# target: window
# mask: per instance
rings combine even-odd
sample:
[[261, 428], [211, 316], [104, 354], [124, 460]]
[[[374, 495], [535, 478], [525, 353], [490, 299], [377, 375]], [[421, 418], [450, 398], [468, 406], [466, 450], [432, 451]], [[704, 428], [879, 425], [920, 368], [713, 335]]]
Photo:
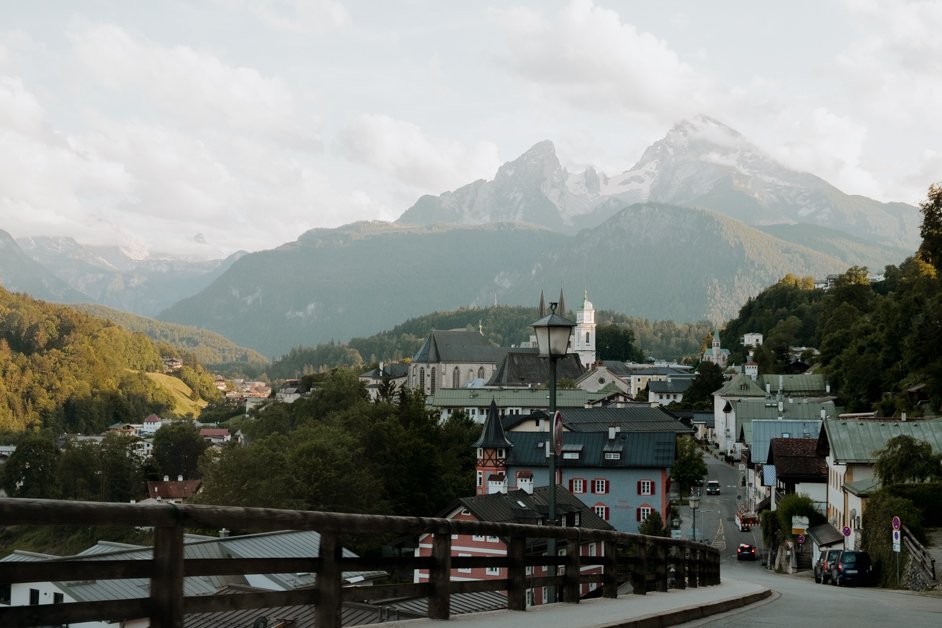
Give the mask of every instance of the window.
[[608, 480], [602, 479], [596, 479], [592, 481], [592, 492], [596, 494], [606, 494], [608, 491]]
[[458, 367], [456, 366], [453, 371], [453, 377], [452, 388], [456, 388], [456, 389], [460, 387], [460, 373]]
[[467, 516], [471, 514], [469, 510], [465, 508], [460, 511], [461, 513], [461, 515]]
[[430, 386], [431, 392], [433, 395], [436, 391], [436, 368], [432, 366], [430, 377]]
[[587, 552], [588, 556], [593, 557], [597, 556], [596, 555], [596, 544], [591, 542], [588, 546]]
[[585, 335], [585, 344], [588, 345], [590, 344], [590, 332], [586, 332]]
[[484, 452], [483, 448], [477, 448], [477, 456], [478, 460], [484, 459], [483, 458], [484, 456]]
[[486, 541], [491, 543], [495, 543], [499, 542], [499, 540], [497, 536], [486, 536]]
[[424, 393], [425, 389], [425, 371], [424, 367], [421, 367], [419, 371], [419, 387]]
[[653, 495], [654, 491], [654, 485], [653, 481], [649, 480], [642, 480], [638, 482], [638, 494], [641, 495], [648, 496]]
[[11, 601], [11, 588], [12, 586], [9, 582], [4, 584], [0, 584], [0, 604], [10, 605]]
[[53, 603], [56, 604], [62, 604], [64, 601], [64, 597], [63, 593], [61, 593], [55, 592], [57, 593], [53, 593]]
[[485, 540], [485, 536], [483, 535], [472, 535], [472, 540], [476, 542], [484, 542]]
[[489, 576], [501, 576], [501, 569], [498, 567], [487, 567], [485, 570], [485, 574]]
[[478, 487], [482, 487], [483, 485], [483, 472], [481, 471], [477, 471], [476, 474], [476, 486]]
[[483, 366], [478, 368], [478, 378], [483, 379], [484, 379], [484, 370]]
[[29, 588], [29, 605], [39, 605], [40, 593], [38, 589]]
[[570, 480], [570, 492], [577, 494], [581, 494], [585, 492], [584, 479], [579, 478], [575, 478]]
[[609, 519], [609, 508], [605, 505], [600, 503], [593, 506], [593, 511], [602, 519], [606, 521]]
[[645, 505], [638, 508], [637, 513], [637, 521], [642, 522], [648, 518], [654, 510], [649, 506]]
[[506, 449], [504, 448], [499, 448], [497, 451], [497, 458], [500, 459], [505, 459], [506, 457]]
[[[456, 569], [458, 573], [471, 573], [471, 568], [465, 567], [464, 567]], [[465, 553], [459, 553], [458, 556], [461, 557], [469, 557], [472, 555]]]
[[579, 451], [565, 451], [561, 454], [563, 459], [574, 460], [579, 460]]
[[604, 456], [605, 460], [620, 460], [621, 456], [621, 452], [606, 452]]

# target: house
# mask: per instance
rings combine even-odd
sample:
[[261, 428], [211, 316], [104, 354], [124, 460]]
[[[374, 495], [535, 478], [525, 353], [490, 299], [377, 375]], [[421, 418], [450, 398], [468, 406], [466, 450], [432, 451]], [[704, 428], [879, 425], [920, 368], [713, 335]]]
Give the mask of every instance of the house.
[[151, 414], [143, 420], [140, 432], [141, 437], [152, 437], [160, 428], [162, 424], [162, 420], [157, 414]]
[[[493, 375], [485, 384], [484, 388], [521, 388], [544, 387], [548, 384], [550, 377], [550, 358], [541, 357], [536, 348], [515, 348], [507, 350], [504, 356]], [[557, 381], [567, 379], [575, 381], [582, 377], [584, 372], [579, 356], [574, 353], [570, 353], [556, 361]]]
[[743, 335], [740, 339], [740, 344], [745, 347], [757, 347], [763, 345], [763, 334], [755, 332], [748, 332]]
[[629, 364], [629, 393], [632, 398], [637, 398], [640, 393], [648, 388], [648, 384], [653, 381], [660, 381], [677, 380], [685, 378], [693, 378], [692, 369], [686, 366], [680, 365], [656, 366], [658, 365], [635, 365]]
[[[656, 510], [666, 520], [669, 507], [669, 469], [674, 459], [677, 434], [691, 431], [658, 408], [648, 408], [646, 417], [637, 410], [604, 408], [600, 409], [572, 409], [562, 411], [564, 432], [561, 455], [557, 456], [555, 483], [565, 487], [601, 518], [619, 531], [637, 532], [639, 524]], [[511, 418], [513, 429], [505, 431], [495, 403], [491, 403], [480, 438], [474, 445], [477, 450], [476, 488], [478, 494], [502, 493], [550, 484], [547, 456], [549, 444], [549, 422], [531, 418]], [[624, 415], [618, 423], [611, 418], [615, 410], [630, 411], [635, 417]], [[537, 432], [530, 428], [537, 420], [546, 429]]]
[[618, 361], [602, 361], [593, 365], [575, 380], [576, 387], [591, 392], [597, 392], [603, 390], [616, 390], [627, 393], [630, 387], [630, 373], [625, 363]]
[[681, 379], [669, 379], [665, 381], [650, 381], [648, 384], [648, 402], [652, 404], [661, 405], [668, 405], [672, 403], [678, 403], [682, 401], [684, 393], [690, 386], [693, 380], [687, 376]]
[[[831, 401], [830, 388], [824, 375], [806, 374], [793, 375], [779, 374], [759, 375], [754, 378], [746, 374], [741, 373], [734, 376], [719, 389], [713, 393], [714, 401], [715, 442], [722, 453], [734, 459], [740, 459], [740, 420], [750, 418], [814, 418], [812, 408], [823, 409], [830, 416], [836, 416], [836, 408], [826, 403]], [[793, 416], [787, 412], [801, 413]], [[783, 410], [771, 410], [781, 406]]]
[[409, 365], [404, 363], [385, 364], [380, 361], [378, 367], [367, 371], [359, 375], [360, 381], [364, 383], [371, 401], [376, 401], [380, 395], [381, 387], [388, 384], [391, 393], [395, 394], [401, 388], [405, 385], [409, 371]]
[[[743, 447], [746, 470], [746, 501], [755, 504], [767, 498], [771, 501], [772, 489], [775, 485], [775, 468], [767, 464], [773, 439], [817, 439], [822, 425], [822, 420], [813, 416], [821, 410], [813, 404], [783, 405], [783, 412], [779, 414], [776, 406], [773, 412], [763, 406], [752, 410], [743, 410], [742, 415], [759, 418], [744, 419], [741, 423], [739, 440]], [[742, 402], [747, 405], [754, 402]]]
[[774, 490], [783, 494], [799, 494], [808, 496], [823, 515], [827, 504], [827, 481], [828, 477], [826, 460], [817, 453], [818, 437], [812, 438], [771, 438], [766, 468], [770, 467], [774, 476]]
[[[859, 532], [862, 527], [864, 501], [860, 499], [860, 492], [867, 493], [873, 488], [874, 466], [878, 453], [892, 437], [907, 435], [929, 444], [935, 453], [942, 453], [942, 419], [915, 421], [889, 418], [855, 419], [830, 418], [825, 420], [818, 441], [818, 453], [825, 456], [828, 468], [827, 515], [829, 522], [838, 529], [848, 527], [850, 532], [849, 547], [855, 547], [859, 542]], [[872, 481], [868, 484], [861, 483], [868, 480]]]
[[[541, 525], [547, 523], [549, 486], [534, 488], [520, 489], [504, 493], [481, 494], [458, 499], [437, 516], [454, 520]], [[611, 530], [612, 526], [604, 521], [574, 495], [561, 486], [555, 486], [557, 514], [562, 525], [599, 530]], [[452, 536], [452, 554], [461, 557], [507, 555], [509, 539], [503, 537], [457, 534]], [[509, 576], [505, 568], [459, 568], [451, 570], [451, 582], [505, 579]], [[526, 596], [528, 606], [547, 603], [546, 587], [528, 588]], [[414, 554], [418, 557], [430, 557], [432, 553], [432, 541], [430, 535], [422, 535]], [[581, 543], [580, 554], [587, 556], [603, 556], [604, 547], [599, 543]], [[546, 543], [542, 542], [525, 548], [528, 554], [546, 554]], [[420, 569], [414, 572], [414, 582], [428, 583], [428, 570]], [[581, 584], [581, 595], [588, 594], [597, 587], [596, 583]], [[580, 569], [583, 574], [599, 573], [599, 566], [584, 566]], [[541, 567], [542, 572], [534, 574], [532, 567], [527, 567], [527, 575], [548, 575], [547, 567]]]
[[199, 429], [199, 436], [212, 445], [221, 446], [231, 441], [231, 435], [228, 428], [206, 427]]
[[147, 486], [148, 498], [152, 500], [162, 501], [166, 501], [174, 503], [184, 503], [195, 495], [201, 487], [201, 480], [184, 480], [182, 476], [178, 476], [176, 480], [170, 480], [169, 476], [165, 475], [163, 481], [148, 481]]
[[[317, 555], [320, 539], [319, 533], [312, 531], [279, 531], [231, 537], [212, 537], [196, 535], [185, 535], [183, 551], [185, 559], [280, 558], [304, 558]], [[128, 578], [116, 580], [92, 580], [16, 583], [12, 584], [6, 606], [35, 604], [81, 602], [100, 602], [130, 598], [144, 598], [150, 596], [150, 578]], [[183, 579], [184, 594], [188, 597], [217, 595], [223, 592], [233, 594], [232, 586], [252, 587], [272, 591], [288, 591], [311, 586], [315, 580], [312, 573], [284, 573], [280, 574], [254, 574], [219, 576], [190, 576]], [[147, 560], [152, 558], [153, 548], [126, 544], [100, 541], [77, 555], [64, 557], [26, 552], [17, 550], [1, 560], [6, 561], [32, 562], [39, 561]], [[349, 572], [342, 574], [346, 583], [351, 584], [386, 576], [385, 572]], [[150, 623], [146, 618], [122, 623], [129, 628], [144, 628]], [[86, 622], [83, 627], [106, 628], [115, 624], [107, 622]], [[346, 557], [356, 556], [345, 548], [342, 553]]]
[[[426, 405], [431, 409], [438, 410], [443, 421], [456, 411], [462, 411], [479, 423], [484, 423], [489, 406], [492, 401], [496, 403], [500, 414], [513, 415], [528, 415], [540, 410], [547, 411], [549, 406], [549, 391], [545, 388], [483, 389], [460, 388], [462, 389], [441, 389], [426, 398]], [[582, 408], [607, 395], [603, 393], [591, 393], [578, 389], [558, 389], [557, 394], [557, 408]]]

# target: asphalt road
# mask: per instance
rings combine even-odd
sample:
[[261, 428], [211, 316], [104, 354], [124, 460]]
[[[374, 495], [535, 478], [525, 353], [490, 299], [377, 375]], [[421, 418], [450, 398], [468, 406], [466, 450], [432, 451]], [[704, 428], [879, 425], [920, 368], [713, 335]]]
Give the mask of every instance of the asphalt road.
[[[777, 574], [765, 568], [760, 562], [736, 561], [735, 550], [739, 543], [752, 543], [761, 549], [761, 533], [757, 530], [744, 533], [737, 530], [733, 517], [741, 500], [736, 499], [742, 493], [738, 485], [739, 471], [708, 456], [709, 479], [715, 479], [721, 482], [721, 496], [702, 496], [697, 518], [703, 537], [720, 550], [722, 556], [721, 577], [769, 586], [775, 593], [770, 600], [742, 610], [683, 625], [692, 626], [770, 627], [774, 626], [810, 628], [819, 626], [838, 627], [897, 627], [914, 628], [942, 626], [942, 596], [887, 590], [873, 587], [849, 588], [815, 584], [809, 571], [791, 575]], [[687, 509], [683, 514], [685, 531], [692, 520]]]

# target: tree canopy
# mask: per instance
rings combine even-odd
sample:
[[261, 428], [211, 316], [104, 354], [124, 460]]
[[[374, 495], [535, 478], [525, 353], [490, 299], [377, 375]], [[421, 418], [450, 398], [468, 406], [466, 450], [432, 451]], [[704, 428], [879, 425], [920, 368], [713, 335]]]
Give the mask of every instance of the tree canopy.
[[677, 442], [677, 450], [675, 460], [671, 467], [671, 479], [679, 484], [680, 496], [684, 496], [695, 483], [707, 475], [707, 468], [702, 450], [691, 436], [686, 435], [679, 438]]
[[900, 483], [942, 480], [942, 455], [934, 453], [928, 442], [918, 440], [908, 435], [899, 435], [888, 440], [884, 448], [879, 451], [874, 467], [874, 471], [884, 487]]

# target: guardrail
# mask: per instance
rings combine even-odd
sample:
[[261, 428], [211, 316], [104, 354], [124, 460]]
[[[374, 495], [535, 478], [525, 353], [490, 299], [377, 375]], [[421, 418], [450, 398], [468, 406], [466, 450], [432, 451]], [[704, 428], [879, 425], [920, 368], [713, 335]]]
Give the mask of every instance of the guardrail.
[[[26, 583], [68, 580], [150, 578], [149, 596], [131, 599], [8, 607], [0, 607], [0, 626], [24, 626], [148, 618], [152, 628], [182, 627], [184, 614], [304, 604], [313, 604], [318, 628], [339, 628], [342, 603], [412, 596], [428, 598], [428, 616], [437, 620], [450, 618], [450, 595], [462, 592], [504, 590], [509, 610], [526, 611], [526, 589], [536, 586], [560, 587], [565, 603], [579, 603], [579, 585], [590, 581], [601, 585], [604, 597], [616, 597], [619, 585], [631, 581], [634, 593], [720, 584], [718, 550], [690, 541], [581, 528], [460, 521], [436, 518], [405, 517], [197, 505], [167, 504], [149, 505], [0, 498], [0, 525], [137, 526], [154, 527], [154, 547], [151, 560], [112, 560], [76, 561], [67, 559], [34, 562], [0, 562], [0, 583]], [[313, 530], [320, 533], [319, 555], [304, 558], [184, 559], [184, 528], [256, 530]], [[306, 589], [203, 596], [184, 596], [184, 577], [309, 572], [316, 574], [315, 586]], [[431, 557], [342, 557], [341, 538], [392, 533], [399, 535], [433, 534]], [[391, 572], [416, 569], [429, 570], [428, 583], [400, 583], [342, 587], [342, 572], [380, 570]], [[506, 556], [452, 557], [452, 534], [498, 535], [506, 542]], [[507, 579], [453, 582], [451, 570], [470, 567], [507, 568]], [[529, 540], [563, 539], [561, 556], [526, 554]], [[561, 566], [558, 576], [527, 576], [528, 566]], [[598, 542], [603, 549], [600, 556], [580, 556], [580, 544]], [[581, 573], [581, 566], [600, 566], [600, 574]]]

